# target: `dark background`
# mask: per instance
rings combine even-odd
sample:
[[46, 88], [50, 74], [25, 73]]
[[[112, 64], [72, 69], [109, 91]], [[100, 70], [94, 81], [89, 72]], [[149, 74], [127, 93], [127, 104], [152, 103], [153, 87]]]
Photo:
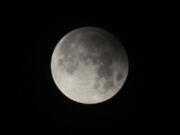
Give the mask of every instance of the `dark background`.
[[[33, 16], [20, 16], [16, 18], [16, 29], [15, 33], [16, 39], [15, 44], [8, 50], [9, 56], [8, 79], [10, 90], [8, 100], [8, 108], [10, 119], [9, 125], [16, 128], [16, 130], [28, 129], [28, 131], [39, 130], [55, 132], [66, 133], [73, 132], [73, 129], [87, 129], [88, 132], [95, 129], [103, 129], [136, 128], [147, 128], [151, 127], [152, 109], [152, 68], [152, 44], [150, 24], [147, 19], [140, 17], [134, 17], [120, 16], [116, 13], [106, 13], [102, 12], [98, 14], [67, 14], [56, 16], [45, 15]], [[104, 103], [93, 105], [85, 105], [74, 102], [65, 97], [57, 88], [51, 76], [50, 65], [51, 56], [54, 48], [60, 39], [71, 30], [72, 30], [84, 26], [95, 26], [103, 28], [114, 34], [120, 39], [127, 51], [129, 59], [129, 74], [126, 82], [120, 92], [111, 99]]]

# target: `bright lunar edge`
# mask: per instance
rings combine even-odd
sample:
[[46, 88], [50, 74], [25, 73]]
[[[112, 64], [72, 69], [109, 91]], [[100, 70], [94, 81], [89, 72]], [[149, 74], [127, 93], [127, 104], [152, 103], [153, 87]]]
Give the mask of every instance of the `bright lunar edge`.
[[56, 85], [63, 94], [70, 99], [77, 102], [85, 104], [93, 104], [100, 103], [106, 101], [111, 98], [118, 93], [122, 87], [127, 77], [128, 73], [128, 57], [125, 49], [119, 40], [114, 36], [110, 33], [100, 28], [94, 27], [83, 27], [74, 30], [65, 35], [57, 44], [52, 55], [51, 64], [51, 70], [54, 81]]

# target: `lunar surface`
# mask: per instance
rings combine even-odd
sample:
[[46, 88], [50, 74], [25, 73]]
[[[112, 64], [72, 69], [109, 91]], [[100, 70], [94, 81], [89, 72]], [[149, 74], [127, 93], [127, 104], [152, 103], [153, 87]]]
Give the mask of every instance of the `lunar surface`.
[[94, 27], [84, 27], [77, 29], [70, 32], [61, 39], [56, 46], [52, 55], [51, 64], [51, 70], [54, 81], [56, 85], [63, 94], [70, 99], [77, 102], [85, 104], [94, 104], [103, 102], [111, 98], [118, 93], [122, 87], [127, 77], [128, 73], [128, 59], [126, 51], [119, 40], [114, 36], [110, 33], [100, 28]]

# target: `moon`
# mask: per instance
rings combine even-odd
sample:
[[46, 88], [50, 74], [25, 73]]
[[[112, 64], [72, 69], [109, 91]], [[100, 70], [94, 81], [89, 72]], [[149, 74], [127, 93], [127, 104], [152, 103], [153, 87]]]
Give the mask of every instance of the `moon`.
[[128, 58], [127, 53], [121, 42], [114, 35], [107, 31], [101, 28], [95, 27], [82, 27], [72, 31], [68, 33], [59, 41], [54, 50], [52, 55], [51, 62], [51, 71], [53, 79], [55, 83], [58, 88], [64, 95], [70, 99], [79, 103], [86, 104], [95, 104], [100, 103], [106, 101], [111, 98], [118, 93], [121, 89], [127, 78], [128, 72]]

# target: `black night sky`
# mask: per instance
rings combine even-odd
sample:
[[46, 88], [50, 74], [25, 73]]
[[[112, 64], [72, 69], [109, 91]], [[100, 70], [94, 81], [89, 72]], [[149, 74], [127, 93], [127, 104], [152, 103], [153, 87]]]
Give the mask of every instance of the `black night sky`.
[[[86, 129], [90, 130], [103, 129], [136, 128], [145, 128], [151, 126], [152, 100], [152, 70], [152, 38], [149, 21], [139, 17], [118, 16], [117, 14], [111, 13], [108, 14], [103, 12], [98, 14], [89, 14], [85, 15], [81, 14], [69, 14], [57, 16], [21, 16], [16, 18], [16, 33], [15, 31], [16, 40], [13, 48], [9, 48], [8, 80], [11, 91], [8, 97], [8, 108], [10, 119], [10, 126], [15, 127], [17, 130], [28, 129], [28, 131], [39, 130], [55, 132], [66, 133], [73, 132], [73, 129]], [[58, 41], [67, 33], [72, 30], [84, 26], [94, 26], [106, 29], [118, 37], [123, 44], [127, 51], [129, 59], [129, 74], [124, 86], [118, 94], [106, 102], [95, 105], [87, 105], [79, 104], [70, 100], [61, 93], [56, 86], [51, 76], [50, 65], [51, 56], [54, 48]]]

